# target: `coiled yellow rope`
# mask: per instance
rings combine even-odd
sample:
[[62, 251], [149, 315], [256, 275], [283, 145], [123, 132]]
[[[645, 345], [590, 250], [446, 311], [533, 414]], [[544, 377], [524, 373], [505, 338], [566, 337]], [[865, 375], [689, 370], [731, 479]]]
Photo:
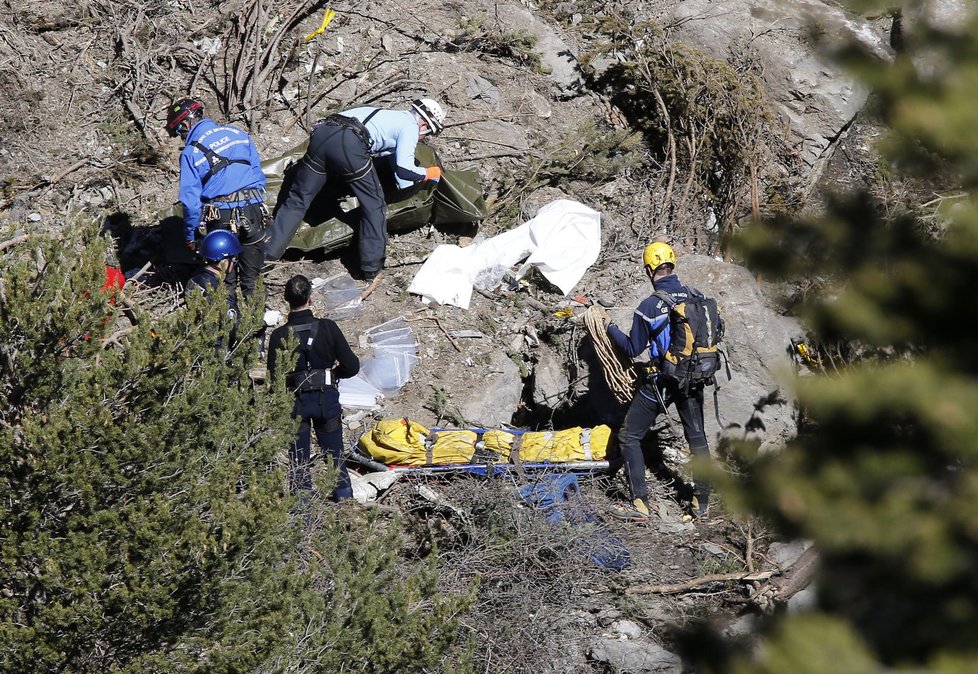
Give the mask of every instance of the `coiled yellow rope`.
[[631, 401], [636, 389], [637, 374], [630, 360], [617, 350], [607, 334], [607, 325], [608, 319], [607, 312], [600, 306], [592, 305], [585, 312], [583, 317], [585, 326], [590, 336], [603, 371], [604, 379], [618, 402], [627, 403]]

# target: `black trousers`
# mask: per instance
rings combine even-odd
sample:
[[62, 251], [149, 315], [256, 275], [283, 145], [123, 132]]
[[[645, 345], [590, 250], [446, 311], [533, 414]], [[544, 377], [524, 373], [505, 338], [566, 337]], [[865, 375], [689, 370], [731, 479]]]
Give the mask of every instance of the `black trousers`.
[[290, 454], [290, 490], [293, 494], [312, 489], [311, 460], [311, 431], [315, 431], [316, 437], [324, 456], [329, 455], [338, 471], [337, 483], [331, 497], [334, 502], [353, 497], [351, 481], [344, 457], [343, 436], [341, 421], [341, 407], [338, 401], [338, 393], [334, 388], [321, 392], [307, 392], [297, 394], [293, 412], [293, 418], [299, 418], [300, 422]]
[[[264, 212], [260, 203], [231, 209], [218, 208], [218, 219], [206, 221], [206, 228], [208, 232], [218, 229], [229, 229], [232, 219], [238, 224], [237, 235], [242, 244], [243, 249], [237, 260], [237, 264], [232, 267], [226, 278], [229, 294], [233, 294], [240, 283], [241, 293], [245, 299], [253, 296], [264, 261], [265, 253], [265, 233], [263, 227]], [[243, 233], [240, 223], [243, 218], [247, 218], [250, 234]]]
[[[618, 439], [633, 499], [648, 500], [648, 488], [645, 476], [646, 469], [641, 442], [663, 409], [649, 385], [643, 385], [636, 393], [620, 429]], [[705, 429], [703, 407], [703, 386], [692, 388], [687, 395], [678, 390], [668, 390], [663, 393], [664, 400], [674, 402], [682, 424], [684, 433], [692, 454], [709, 459], [710, 455]], [[709, 486], [705, 481], [697, 480], [697, 493], [704, 496], [709, 493]]]
[[289, 192], [277, 211], [270, 229], [265, 252], [267, 259], [279, 259], [284, 253], [316, 195], [330, 179], [343, 181], [360, 203], [359, 252], [361, 270], [366, 273], [376, 273], [383, 269], [387, 242], [386, 204], [382, 187], [367, 146], [352, 130], [337, 125], [321, 124], [313, 131], [308, 148], [297, 169]]

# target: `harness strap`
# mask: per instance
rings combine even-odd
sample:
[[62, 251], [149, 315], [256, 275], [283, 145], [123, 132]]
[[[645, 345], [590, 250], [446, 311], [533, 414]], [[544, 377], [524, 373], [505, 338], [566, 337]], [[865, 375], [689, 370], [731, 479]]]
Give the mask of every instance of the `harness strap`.
[[350, 116], [339, 113], [332, 114], [320, 120], [316, 125], [323, 124], [341, 127], [353, 131], [356, 136], [366, 145], [369, 150], [372, 145], [372, 139], [366, 124], [370, 119], [380, 111], [380, 108], [376, 108], [361, 121], [355, 117]]
[[242, 202], [248, 202], [254, 199], [263, 200], [264, 196], [263, 191], [255, 188], [245, 188], [226, 195], [222, 195], [204, 200], [204, 203], [213, 204], [228, 204]]
[[591, 428], [583, 428], [580, 439], [582, 447], [584, 452], [585, 460], [589, 461], [593, 460], [591, 444]]
[[202, 179], [202, 186], [206, 185], [213, 175], [232, 164], [243, 164], [250, 165], [250, 161], [242, 159], [229, 159], [217, 153], [195, 140], [190, 143], [191, 145], [201, 151], [206, 157], [208, 164], [208, 171]]

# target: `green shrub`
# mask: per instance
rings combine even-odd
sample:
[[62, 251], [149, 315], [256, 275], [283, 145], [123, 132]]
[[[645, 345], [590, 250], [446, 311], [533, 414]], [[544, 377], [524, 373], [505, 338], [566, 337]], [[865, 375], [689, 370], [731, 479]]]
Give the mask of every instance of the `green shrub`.
[[[294, 432], [289, 395], [254, 388], [246, 373], [257, 355], [254, 348], [227, 349], [230, 329], [221, 290], [212, 302], [198, 296], [186, 307], [157, 318], [138, 311], [139, 324], [103, 340], [113, 330], [116, 309], [102, 290], [104, 245], [93, 227], [72, 223], [65, 231], [84, 231], [76, 239], [37, 239], [1, 252], [4, 272], [0, 286], [0, 521], [0, 671], [151, 672], [339, 671], [342, 667], [316, 667], [322, 651], [297, 648], [297, 634], [321, 645], [341, 631], [358, 650], [329, 653], [330, 662], [359, 662], [358, 671], [418, 671], [445, 652], [457, 637], [455, 618], [466, 598], [444, 598], [434, 590], [435, 567], [395, 572], [389, 537], [335, 526], [324, 528], [319, 539], [307, 541], [303, 518], [289, 513], [300, 506], [285, 494], [282, 455]], [[238, 333], [257, 327], [260, 316], [245, 312]], [[310, 563], [314, 546], [326, 551], [327, 564]], [[330, 507], [313, 498], [310, 517]]]

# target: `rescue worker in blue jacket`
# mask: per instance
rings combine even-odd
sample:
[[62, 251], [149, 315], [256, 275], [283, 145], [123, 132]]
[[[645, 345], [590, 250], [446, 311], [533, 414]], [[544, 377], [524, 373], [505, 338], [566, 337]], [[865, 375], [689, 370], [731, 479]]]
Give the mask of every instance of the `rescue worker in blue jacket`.
[[229, 230], [237, 236], [243, 246], [236, 265], [226, 277], [229, 294], [235, 294], [238, 283], [245, 298], [253, 295], [264, 260], [264, 227], [267, 211], [264, 205], [265, 177], [261, 169], [259, 154], [248, 134], [233, 125], [218, 125], [214, 120], [204, 117], [204, 105], [194, 98], [183, 98], [173, 103], [168, 110], [166, 128], [171, 137], [180, 137], [185, 143], [180, 159], [179, 200], [183, 206], [185, 241], [192, 249], [197, 238], [217, 229]]
[[370, 107], [358, 107], [328, 116], [314, 126], [307, 151], [300, 161], [288, 193], [276, 211], [266, 245], [266, 259], [275, 260], [282, 256], [314, 199], [329, 179], [343, 181], [360, 204], [359, 249], [360, 273], [363, 280], [372, 281], [384, 267], [387, 238], [386, 203], [382, 186], [373, 162], [373, 156], [392, 156], [396, 181], [400, 189], [420, 182], [441, 180], [441, 169], [437, 166], [428, 168], [418, 167], [415, 161], [415, 150], [419, 139], [440, 133], [444, 126], [445, 113], [441, 105], [432, 98], [414, 100], [408, 112]]
[[[316, 318], [311, 309], [311, 284], [304, 275], [295, 275], [286, 283], [284, 295], [290, 307], [287, 323], [273, 331], [269, 340], [268, 367], [272, 378], [283, 357], [287, 363], [286, 385], [296, 396], [292, 417], [301, 419], [290, 454], [290, 489], [293, 494], [312, 489], [311, 464], [311, 429], [315, 431], [317, 440], [324, 455], [329, 453], [338, 472], [338, 480], [332, 495], [334, 501], [352, 498], [352, 487], [345, 461], [339, 395], [336, 384], [339, 379], [351, 377], [359, 373], [360, 363], [337, 324], [333, 320]], [[290, 334], [295, 336], [298, 345], [292, 358], [282, 352]]]
[[[233, 270], [236, 264], [237, 257], [242, 251], [242, 245], [236, 236], [227, 230], [214, 230], [206, 235], [199, 246], [198, 254], [204, 261], [204, 266], [195, 272], [185, 284], [185, 295], [197, 292], [207, 295], [217, 288], [219, 283], [227, 277]], [[236, 321], [239, 311], [239, 307], [234, 292], [228, 292], [228, 316]]]
[[[653, 294], [644, 300], [634, 312], [631, 330], [627, 336], [612, 322], [607, 329], [610, 340], [633, 359], [648, 349], [652, 371], [641, 381], [620, 428], [618, 439], [631, 493], [632, 503], [624, 514], [630, 519], [648, 519], [650, 512], [644, 460], [641, 442], [660, 413], [665, 412], [662, 402], [675, 404], [691, 454], [709, 460], [710, 452], [704, 423], [703, 402], [703, 385], [692, 386], [686, 391], [668, 383], [656, 373], [670, 344], [669, 318], [670, 306], [665, 300]], [[676, 257], [672, 248], [665, 243], [655, 242], [646, 247], [643, 254], [644, 269], [655, 290], [670, 293], [678, 302], [690, 298], [690, 293], [675, 273]], [[690, 505], [692, 515], [701, 520], [707, 520], [710, 488], [706, 481], [698, 480]]]

